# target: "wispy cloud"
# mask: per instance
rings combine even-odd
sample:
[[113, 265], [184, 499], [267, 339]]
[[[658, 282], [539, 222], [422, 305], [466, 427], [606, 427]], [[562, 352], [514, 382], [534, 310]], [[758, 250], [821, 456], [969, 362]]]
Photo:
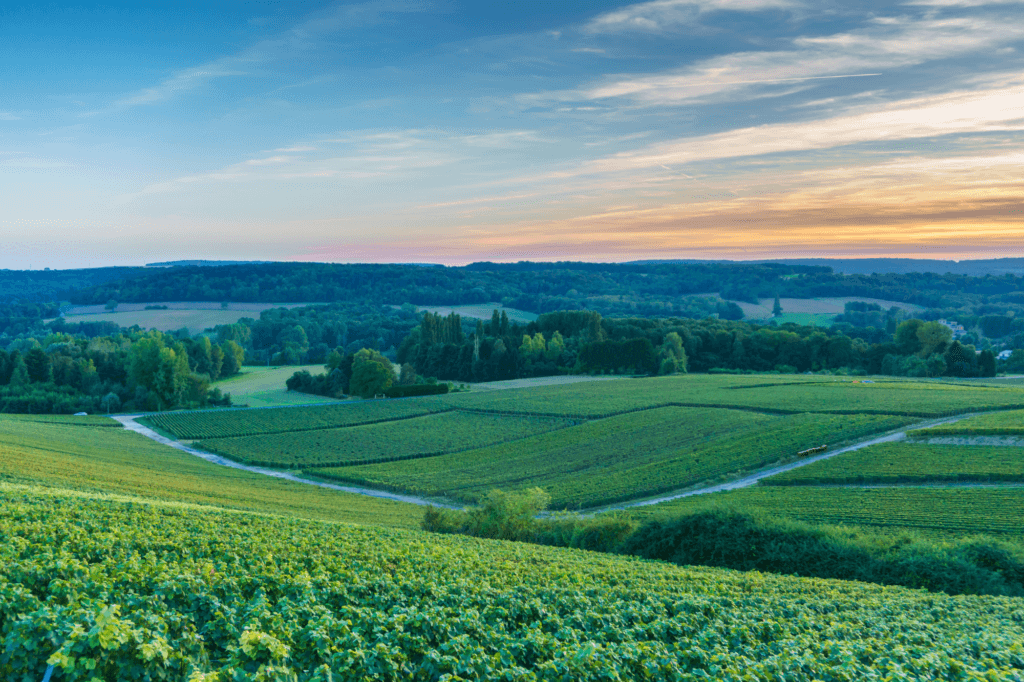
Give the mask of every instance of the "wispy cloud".
[[[153, 86], [136, 91], [115, 100], [111, 108], [117, 109], [157, 103], [171, 99], [181, 93], [193, 90], [219, 78], [250, 75], [256, 65], [268, 63], [286, 56], [304, 52], [324, 37], [344, 29], [369, 26], [384, 22], [389, 15], [424, 11], [428, 7], [425, 3], [412, 0], [371, 0], [356, 4], [335, 4], [326, 10], [313, 14], [281, 35], [260, 41], [246, 49], [199, 66], [180, 70]], [[100, 112], [89, 112], [93, 115]]]
[[1024, 110], [1021, 106], [1022, 85], [976, 91], [961, 91], [938, 96], [905, 100], [845, 115], [811, 121], [774, 124], [734, 130], [705, 136], [678, 139], [584, 164], [580, 172], [609, 172], [738, 157], [831, 148], [860, 143], [915, 139], [962, 133], [1024, 130]]
[[0, 120], [5, 121], [14, 121], [19, 120], [22, 118], [16, 115], [9, 112], [0, 111]]
[[710, 58], [682, 68], [656, 74], [609, 76], [596, 84], [578, 89], [521, 95], [518, 101], [525, 106], [541, 106], [569, 102], [619, 102], [631, 107], [666, 106], [749, 98], [775, 92], [781, 87], [821, 80], [865, 77], [892, 69], [910, 67], [930, 61], [972, 54], [985, 54], [1024, 38], [1024, 25], [1015, 17], [987, 16], [981, 17], [927, 18], [875, 18], [861, 28], [824, 36], [806, 36], [792, 39], [791, 49], [741, 52]]
[[599, 15], [586, 25], [586, 30], [593, 33], [623, 32], [628, 31], [661, 32], [675, 28], [696, 23], [703, 14], [720, 11], [757, 12], [768, 10], [788, 9], [799, 6], [799, 3], [789, 0], [655, 0], [655, 1], [636, 4]]

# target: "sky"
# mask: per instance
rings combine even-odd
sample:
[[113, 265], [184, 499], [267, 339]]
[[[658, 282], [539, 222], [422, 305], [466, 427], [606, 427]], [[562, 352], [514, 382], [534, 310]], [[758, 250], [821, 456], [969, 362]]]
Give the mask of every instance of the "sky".
[[192, 259], [464, 263], [476, 261], [559, 260], [616, 261], [656, 258], [920, 257], [957, 259], [1024, 255], [1024, 0], [908, 0], [904, 2], [801, 2], [797, 0], [656, 0], [631, 4], [604, 0], [522, 0], [510, 3], [427, 0], [71, 3], [41, 1], [0, 11], [0, 269], [66, 268]]

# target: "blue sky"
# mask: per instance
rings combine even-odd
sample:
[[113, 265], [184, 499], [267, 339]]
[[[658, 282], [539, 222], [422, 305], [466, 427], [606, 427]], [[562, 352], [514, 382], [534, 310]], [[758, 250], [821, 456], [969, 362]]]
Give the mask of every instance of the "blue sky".
[[463, 263], [475, 260], [900, 256], [960, 258], [1024, 255], [1024, 2], [943, 0], [856, 4], [765, 0], [486, 3], [420, 0], [373, 0], [366, 2], [263, 2], [41, 3], [0, 11], [0, 238], [0, 268], [74, 267], [191, 258]]

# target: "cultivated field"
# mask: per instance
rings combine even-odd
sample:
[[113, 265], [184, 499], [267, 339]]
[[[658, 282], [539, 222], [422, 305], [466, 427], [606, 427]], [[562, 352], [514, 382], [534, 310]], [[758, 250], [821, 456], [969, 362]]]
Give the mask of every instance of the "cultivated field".
[[1024, 411], [1015, 410], [975, 416], [955, 423], [914, 431], [913, 436], [918, 437], [951, 436], [1001, 436], [1024, 435]]
[[[258, 318], [261, 311], [281, 307], [290, 308], [315, 304], [303, 303], [269, 304], [259, 303], [229, 303], [226, 309], [218, 302], [160, 302], [156, 303], [122, 303], [113, 311], [107, 311], [103, 305], [73, 306], [66, 311], [64, 316], [67, 323], [110, 321], [122, 327], [139, 326], [144, 329], [156, 329], [162, 331], [175, 331], [186, 327], [192, 335], [218, 325], [234, 323], [244, 317]], [[153, 306], [158, 305], [167, 306], [167, 310], [145, 310], [146, 305]]]
[[418, 525], [423, 510], [406, 504], [323, 489], [218, 466], [124, 430], [113, 420], [103, 418], [119, 428], [76, 425], [74, 417], [54, 418], [51, 424], [0, 414], [0, 481], [104, 493], [117, 493], [180, 502], [205, 504], [298, 517], [411, 527]]
[[450, 411], [443, 413], [344, 428], [323, 429], [204, 440], [195, 444], [201, 449], [223, 455], [239, 462], [261, 466], [302, 468], [376, 463], [441, 455], [487, 444], [517, 441], [531, 435], [571, 426], [574, 422], [564, 419], [504, 416]]
[[313, 470], [308, 472], [342, 481], [429, 496], [446, 496], [474, 502], [494, 488], [515, 489], [542, 486], [552, 495], [552, 506], [559, 508], [585, 508], [672, 491], [736, 472], [759, 468], [793, 456], [798, 451], [812, 445], [845, 441], [896, 428], [911, 421], [904, 417], [867, 415], [849, 416], [807, 414], [782, 416], [723, 409], [668, 407], [616, 416], [506, 444], [430, 458], [373, 465]]
[[894, 483], [979, 482], [1024, 482], [1024, 447], [1012, 447], [937, 445], [900, 442], [879, 444], [837, 457], [817, 462], [764, 480], [761, 484], [774, 485], [790, 485]]
[[631, 509], [628, 514], [639, 519], [666, 518], [707, 508], [721, 507], [763, 513], [773, 517], [795, 519], [811, 523], [863, 526], [891, 532], [910, 530], [938, 538], [959, 539], [975, 534], [1012, 536], [1018, 539], [1024, 538], [1021, 520], [1024, 516], [1024, 487], [885, 487], [871, 488], [845, 487], [801, 487], [759, 486], [729, 492], [683, 498], [661, 504]]
[[[922, 306], [894, 301], [870, 298], [842, 297], [825, 297], [812, 299], [781, 298], [780, 301], [784, 314], [809, 314], [819, 316], [821, 320], [843, 313], [845, 304], [849, 302], [862, 302], [878, 304], [884, 310], [896, 307], [912, 313], [916, 313], [925, 310]], [[745, 318], [752, 320], [759, 320], [771, 318], [774, 304], [774, 298], [760, 299], [759, 305], [740, 301], [735, 301], [744, 311]], [[794, 319], [785, 321], [798, 321]]]
[[5, 644], [0, 670], [7, 679], [42, 679], [48, 664], [56, 666], [58, 679], [127, 679], [126, 670], [153, 675], [152, 679], [286, 679], [299, 681], [364, 679], [485, 680], [863, 680], [899, 671], [903, 679], [1020, 680], [1023, 631], [1019, 598], [955, 597], [891, 587], [710, 569], [693, 569], [593, 553], [465, 538], [101, 500], [4, 488], [0, 492], [0, 614]]

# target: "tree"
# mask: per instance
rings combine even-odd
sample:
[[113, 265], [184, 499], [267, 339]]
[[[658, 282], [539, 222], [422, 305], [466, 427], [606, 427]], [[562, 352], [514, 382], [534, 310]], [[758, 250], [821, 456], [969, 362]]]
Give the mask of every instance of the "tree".
[[118, 411], [121, 406], [121, 400], [115, 393], [111, 392], [102, 397], [101, 404], [102, 409], [106, 410], [107, 414]]
[[996, 376], [996, 358], [994, 353], [990, 350], [983, 350], [978, 358], [978, 363], [980, 376], [985, 377], [992, 377]]
[[109, 311], [114, 311], [118, 307], [119, 303], [116, 299], [109, 299], [105, 305], [105, 309]]
[[[921, 339], [917, 332], [926, 324], [918, 319], [910, 319], [899, 324], [896, 328], [894, 336], [895, 343], [899, 346], [900, 354], [907, 355], [918, 353], [922, 347]], [[935, 337], [934, 332], [926, 332], [926, 337], [931, 338]]]
[[220, 348], [223, 354], [223, 361], [220, 374], [221, 377], [227, 377], [232, 376], [238, 373], [243, 365], [245, 355], [245, 351], [239, 344], [232, 340], [227, 340], [220, 344]]
[[942, 353], [952, 339], [952, 330], [948, 327], [938, 322], [933, 322], [922, 323], [917, 329], [916, 335], [920, 343], [919, 355], [923, 358], [928, 357], [935, 353]]
[[354, 354], [350, 387], [350, 392], [366, 399], [382, 393], [394, 384], [396, 379], [394, 369], [391, 361], [377, 351], [363, 348]]
[[773, 317], [777, 317], [782, 315], [783, 311], [781, 303], [779, 294], [777, 292], [774, 299], [773, 312]]
[[50, 357], [40, 348], [34, 348], [25, 355], [25, 363], [30, 381], [34, 383], [45, 383], [52, 380], [52, 367]]
[[546, 359], [553, 362], [557, 361], [565, 350], [565, 343], [562, 335], [559, 331], [554, 331], [551, 338], [547, 344], [547, 349], [545, 355]]

